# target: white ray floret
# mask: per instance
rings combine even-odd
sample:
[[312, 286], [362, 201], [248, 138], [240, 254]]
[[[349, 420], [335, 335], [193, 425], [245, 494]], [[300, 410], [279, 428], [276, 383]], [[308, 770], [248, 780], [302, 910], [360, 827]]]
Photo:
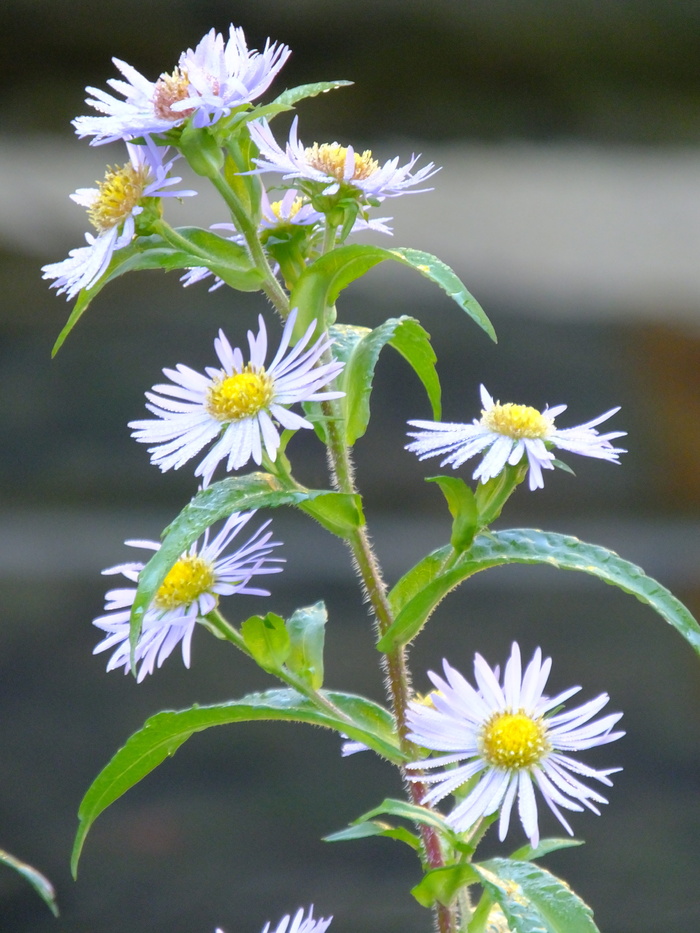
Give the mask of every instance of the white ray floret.
[[[220, 597], [241, 594], [267, 596], [269, 591], [249, 585], [256, 576], [279, 572], [283, 569], [278, 565], [285, 559], [269, 556], [281, 542], [273, 541], [268, 520], [243, 544], [232, 553], [224, 557], [224, 552], [255, 512], [233, 513], [211, 542], [208, 529], [200, 542], [196, 542], [172, 567], [144, 616], [141, 633], [135, 651], [135, 663], [138, 668], [137, 679], [139, 683], [167, 658], [178, 644], [182, 645], [183, 663], [190, 667], [191, 641], [197, 620], [216, 608]], [[109, 590], [105, 598], [105, 614], [93, 620], [93, 624], [107, 634], [92, 653], [114, 650], [107, 665], [107, 671], [122, 667], [127, 674], [130, 669], [130, 615], [136, 593], [136, 586]], [[141, 562], [131, 562], [103, 570], [104, 575], [121, 574], [135, 584], [145, 565]], [[159, 543], [146, 540], [126, 541], [129, 546], [158, 551]]]
[[196, 196], [195, 190], [171, 189], [183, 179], [168, 175], [175, 160], [164, 161], [168, 148], [157, 147], [149, 140], [146, 145], [127, 144], [129, 162], [119, 168], [109, 168], [98, 188], [80, 188], [70, 196], [74, 201], [87, 209], [90, 221], [97, 231], [97, 236], [86, 232], [87, 246], [71, 250], [68, 259], [42, 267], [43, 278], [54, 280], [51, 286], [71, 300], [81, 291], [95, 285], [107, 269], [115, 252], [128, 246], [134, 238], [136, 225], [135, 218], [145, 210], [142, 203], [145, 198]]
[[290, 349], [296, 313], [293, 309], [286, 322], [279, 347], [271, 362], [267, 365], [268, 340], [264, 320], [260, 315], [258, 335], [248, 332], [249, 360], [246, 364], [240, 348], [232, 348], [222, 330], [214, 344], [220, 368], [208, 367], [203, 375], [183, 365], [163, 371], [172, 383], [155, 385], [146, 395], [149, 402], [146, 406], [157, 418], [131, 422], [132, 436], [140, 442], [150, 444], [151, 461], [163, 471], [177, 469], [197, 455], [209, 443], [215, 444], [194, 470], [207, 486], [219, 462], [226, 461], [226, 470], [237, 470], [252, 460], [260, 466], [264, 455], [274, 462], [281, 442], [278, 426], [287, 429], [313, 428], [307, 419], [288, 409], [295, 403], [340, 398], [344, 393], [326, 388], [344, 367], [340, 361], [318, 363], [330, 347], [330, 337], [323, 335], [310, 345], [316, 323], [310, 325], [301, 339]]
[[[252, 159], [258, 167], [257, 172], [278, 172], [286, 179], [298, 179], [322, 184], [322, 194], [335, 194], [342, 186], [357, 190], [362, 196], [379, 200], [400, 195], [434, 175], [439, 169], [432, 162], [414, 172], [414, 168], [420, 156], [413, 155], [406, 165], [400, 166], [398, 156], [380, 165], [368, 150], [358, 153], [351, 146], [345, 147], [336, 142], [305, 147], [299, 140], [297, 134], [298, 117], [294, 117], [289, 138], [283, 150], [277, 143], [267, 121], [263, 118], [249, 123], [250, 137], [260, 150], [260, 156]], [[433, 189], [420, 188], [415, 194]]]
[[516, 797], [520, 821], [533, 847], [538, 845], [539, 831], [535, 787], [569, 834], [574, 834], [560, 808], [581, 812], [584, 807], [599, 814], [598, 805], [608, 800], [578, 779], [577, 774], [611, 786], [609, 776], [621, 768], [595, 770], [566, 754], [613, 742], [625, 733], [611, 731], [623, 714], [615, 713], [590, 721], [610, 700], [606, 693], [567, 713], [556, 710], [581, 687], [573, 687], [551, 698], [543, 694], [551, 666], [551, 659], [543, 660], [539, 647], [523, 674], [519, 646], [515, 642], [500, 683], [498, 668], [492, 669], [478, 653], [474, 665], [476, 689], [444, 660], [444, 678], [428, 672], [437, 692], [431, 693], [431, 705], [410, 702], [408, 717], [408, 738], [419, 746], [442, 754], [408, 764], [408, 770], [427, 772], [444, 767], [439, 773], [423, 773], [410, 778], [433, 787], [423, 796], [423, 804], [434, 804], [473, 781], [471, 788], [460, 799], [446, 820], [456, 832], [469, 832], [480, 820], [499, 811], [499, 839], [505, 839]]
[[[308, 913], [305, 916], [303, 908], [299, 909], [293, 918], [289, 915], [285, 915], [280, 921], [274, 931], [271, 931], [271, 925], [269, 921], [263, 929], [262, 933], [325, 933], [333, 918], [313, 918], [313, 905], [308, 909]], [[219, 927], [214, 933], [225, 933]]]
[[480, 389], [482, 405], [481, 418], [467, 424], [412, 420], [409, 425], [419, 430], [407, 432], [414, 439], [405, 447], [423, 459], [434, 456], [443, 456], [442, 466], [448, 464], [456, 469], [469, 459], [483, 452], [483, 456], [472, 477], [484, 483], [501, 473], [507, 464], [514, 465], [527, 458], [529, 470], [529, 486], [531, 490], [544, 487], [542, 469], [554, 469], [555, 456], [551, 448], [557, 448], [581, 455], [619, 463], [619, 454], [627, 451], [612, 446], [611, 441], [627, 434], [619, 431], [599, 434], [595, 427], [621, 410], [616, 407], [579, 426], [561, 429], [555, 426], [554, 419], [566, 409], [566, 405], [547, 407], [541, 412], [534, 408], [517, 404], [495, 402], [483, 385]]
[[213, 29], [205, 35], [195, 48], [182, 52], [175, 70], [171, 74], [163, 73], [156, 82], [151, 82], [130, 65], [116, 58], [113, 62], [125, 80], [111, 79], [107, 82], [122, 98], [93, 87], [86, 88], [91, 95], [86, 102], [101, 114], [78, 117], [72, 122], [79, 137], [92, 136], [92, 145], [163, 133], [181, 124], [191, 115], [194, 126], [200, 127], [213, 124], [237, 107], [250, 103], [265, 92], [291, 53], [288, 47], [267, 41], [262, 52], [248, 48], [243, 29], [230, 25], [228, 40]]

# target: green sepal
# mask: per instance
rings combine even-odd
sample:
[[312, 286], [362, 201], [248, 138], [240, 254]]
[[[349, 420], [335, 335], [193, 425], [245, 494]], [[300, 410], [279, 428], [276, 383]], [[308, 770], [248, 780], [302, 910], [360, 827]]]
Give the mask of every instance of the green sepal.
[[370, 402], [374, 372], [381, 350], [387, 345], [393, 347], [411, 366], [425, 388], [435, 420], [439, 419], [441, 411], [441, 387], [435, 366], [436, 356], [430, 343], [430, 337], [417, 320], [408, 316], [389, 319], [373, 330], [359, 326], [337, 325], [330, 328], [335, 357], [345, 363], [344, 369], [337, 381], [340, 389], [346, 393], [339, 403], [343, 411], [346, 428], [346, 442], [350, 447], [365, 433], [370, 417]]
[[329, 728], [366, 744], [381, 756], [400, 764], [405, 758], [398, 746], [392, 717], [386, 709], [362, 697], [341, 692], [327, 691], [322, 694], [344, 715], [337, 717], [313, 704], [311, 700], [292, 690], [279, 689], [249, 695], [241, 699], [211, 706], [194, 706], [186, 710], [161, 712], [148, 719], [142, 728], [129, 738], [95, 779], [86, 793], [79, 808], [79, 825], [72, 854], [71, 867], [75, 878], [81, 852], [87, 835], [96, 818], [110, 805], [150, 773], [195, 733], [214, 726], [261, 720], [300, 722]]
[[28, 882], [47, 905], [55, 917], [60, 916], [54, 888], [50, 881], [40, 872], [32, 866], [10, 854], [4, 850], [0, 849], [0, 864], [4, 864], [18, 873]]
[[201, 176], [211, 178], [218, 176], [224, 163], [224, 155], [220, 143], [208, 127], [195, 128], [189, 119], [182, 127], [178, 147], [180, 151], [194, 172]]
[[413, 887], [410, 892], [421, 905], [427, 908], [432, 908], [436, 902], [446, 906], [449, 906], [463, 887], [480, 882], [480, 877], [469, 863], [465, 863], [433, 869], [427, 872], [419, 884]]
[[321, 690], [324, 678], [324, 656], [325, 628], [327, 621], [327, 611], [324, 603], [320, 601], [311, 606], [297, 609], [286, 622], [286, 630], [288, 634], [289, 650], [286, 663], [288, 669], [314, 690]]
[[403, 842], [420, 854], [422, 844], [420, 839], [416, 834], [412, 833], [404, 827], [395, 827], [383, 822], [374, 820], [354, 824], [344, 829], [324, 837], [323, 841], [330, 842], [351, 841], [364, 838], [381, 836]]
[[54, 356], [97, 294], [112, 280], [128, 272], [152, 269], [170, 271], [205, 266], [233, 288], [242, 291], [258, 291], [262, 282], [261, 273], [254, 267], [245, 248], [213, 233], [196, 227], [175, 228], [175, 232], [191, 245], [192, 249], [176, 248], [169, 244], [160, 236], [138, 237], [126, 247], [115, 252], [105, 273], [95, 285], [80, 292], [66, 324], [56, 339], [52, 352]]
[[539, 844], [534, 848], [528, 844], [516, 850], [510, 855], [510, 859], [522, 861], [532, 861], [543, 857], [552, 852], [567, 848], [580, 846], [584, 844], [583, 840], [571, 838], [546, 838], [540, 840]]
[[474, 574], [490, 567], [516, 563], [543, 564], [560, 569], [586, 572], [632, 595], [653, 609], [685, 638], [696, 652], [700, 653], [700, 626], [686, 607], [668, 590], [637, 566], [621, 558], [614, 552], [599, 546], [587, 544], [574, 537], [531, 529], [515, 529], [478, 534], [469, 548], [453, 562], [451, 545], [435, 550], [405, 574], [388, 595], [395, 620], [377, 646], [380, 651], [388, 652], [408, 643], [418, 634], [439, 602], [456, 586]]
[[478, 517], [476, 500], [473, 491], [461, 478], [452, 476], [435, 476], [426, 478], [426, 482], [433, 482], [438, 484], [446, 500], [453, 519], [452, 530], [450, 542], [453, 549], [456, 553], [461, 553], [470, 546], [476, 533]]
[[527, 461], [524, 457], [521, 462], [515, 465], [506, 464], [500, 473], [486, 482], [479, 482], [475, 492], [475, 498], [477, 513], [477, 528], [480, 530], [490, 525], [499, 517], [506, 503], [517, 487], [524, 479], [527, 474], [528, 466]]
[[567, 884], [541, 867], [529, 862], [497, 858], [472, 866], [487, 894], [501, 907], [511, 930], [515, 933], [599, 933], [590, 908], [575, 894]]
[[281, 670], [290, 655], [291, 649], [291, 642], [284, 619], [274, 613], [270, 612], [264, 616], [253, 616], [241, 623], [240, 632], [244, 642], [252, 657], [261, 668], [270, 673], [276, 674]]
[[290, 295], [290, 307], [299, 308], [293, 336], [298, 340], [314, 319], [323, 328], [327, 319], [327, 309], [333, 308], [341, 291], [382, 261], [393, 260], [414, 269], [438, 285], [495, 341], [495, 332], [484, 311], [450, 267], [432, 255], [418, 250], [397, 248], [391, 250], [371, 245], [352, 244], [337, 247], [313, 262], [300, 277]]

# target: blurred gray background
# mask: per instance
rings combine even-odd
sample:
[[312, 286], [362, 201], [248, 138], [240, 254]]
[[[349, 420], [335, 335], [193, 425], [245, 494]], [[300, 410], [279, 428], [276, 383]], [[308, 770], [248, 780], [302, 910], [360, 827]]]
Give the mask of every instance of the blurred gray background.
[[[434, 251], [453, 266], [486, 308], [500, 337], [494, 347], [444, 295], [405, 269], [376, 269], [343, 297], [340, 311], [348, 321], [372, 326], [390, 315], [415, 314], [434, 337], [445, 394], [445, 418], [466, 421], [478, 414], [478, 383], [503, 400], [570, 405], [560, 425], [577, 424], [619, 403], [614, 427], [629, 431], [622, 466], [571, 460], [578, 477], [551, 473], [542, 492], [519, 491], [501, 524], [551, 527], [610, 547], [642, 565], [699, 612], [700, 518], [700, 7], [696, 0], [445, 0], [149, 1], [5, 0], [0, 11], [0, 323], [0, 589], [0, 845], [44, 871], [56, 883], [62, 914], [56, 921], [24, 882], [4, 868], [0, 874], [0, 930], [12, 933], [202, 933], [248, 931], [312, 901], [339, 931], [424, 931], [430, 918], [406, 893], [419, 877], [411, 852], [386, 839], [328, 846], [319, 839], [399, 789], [395, 774], [368, 754], [342, 761], [336, 736], [289, 725], [243, 725], [198, 736], [99, 819], [87, 840], [77, 884], [70, 879], [68, 861], [81, 795], [114, 751], [152, 712], [234, 697], [272, 682], [203, 632], [195, 636], [191, 672], [175, 657], [143, 684], [104, 670], [105, 658], [92, 656], [106, 583], [98, 571], [125, 558], [124, 537], [155, 537], [195, 491], [191, 471], [161, 476], [125, 426], [143, 413], [143, 393], [169, 364], [208, 365], [218, 326], [239, 341], [264, 306], [261, 298], [182, 289], [175, 274], [144, 273], [117, 281], [100, 296], [53, 362], [49, 351], [70, 310], [41, 280], [39, 267], [82, 243], [86, 216], [67, 196], [102, 177], [105, 164], [123, 160], [120, 147], [90, 148], [71, 134], [69, 119], [86, 111], [84, 85], [104, 87], [116, 55], [154, 79], [213, 26], [243, 25], [253, 46], [272, 36], [294, 50], [274, 90], [310, 81], [346, 77], [356, 84], [301, 106], [301, 138], [370, 147], [381, 160], [415, 151], [444, 166], [431, 193], [389, 202], [397, 244]], [[553, 691], [580, 682], [583, 699], [608, 690], [612, 709], [624, 709], [627, 737], [591, 761], [623, 765], [602, 816], [574, 815], [574, 829], [587, 845], [549, 857], [545, 863], [591, 903], [605, 933], [647, 933], [700, 929], [698, 769], [700, 665], [679, 636], [634, 599], [578, 575], [510, 568], [479, 577], [447, 598], [411, 652], [418, 690], [443, 656], [469, 675], [474, 650], [501, 664], [515, 637], [529, 657], [537, 644], [554, 657]], [[429, 548], [446, 542], [450, 524], [436, 488], [422, 481], [438, 467], [405, 453], [405, 420], [429, 415], [416, 379], [388, 350], [377, 371], [374, 421], [357, 448], [358, 473], [376, 543], [391, 583]], [[281, 513], [273, 517], [289, 563], [263, 606], [284, 613], [322, 598], [328, 603], [327, 685], [383, 698], [369, 624], [341, 546], [300, 515]], [[324, 461], [312, 438], [297, 437], [291, 449], [306, 483], [324, 483]], [[212, 223], [226, 218], [205, 193], [195, 202], [168, 212], [172, 222]], [[229, 607], [233, 620], [263, 608], [251, 598]], [[514, 831], [504, 849], [489, 841], [488, 853], [516, 848], [522, 837]], [[559, 836], [558, 824], [545, 813], [542, 831]]]

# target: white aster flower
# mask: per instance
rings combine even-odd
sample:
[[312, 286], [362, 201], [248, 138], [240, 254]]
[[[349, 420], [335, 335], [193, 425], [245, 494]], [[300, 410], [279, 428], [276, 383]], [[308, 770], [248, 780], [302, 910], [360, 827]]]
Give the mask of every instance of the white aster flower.
[[58, 295], [65, 292], [69, 301], [82, 290], [92, 287], [106, 271], [114, 253], [130, 244], [135, 234], [135, 218], [144, 210], [142, 203], [145, 198], [178, 197], [193, 196], [197, 192], [190, 190], [169, 190], [183, 180], [179, 176], [169, 177], [169, 172], [175, 160], [163, 162], [168, 150], [156, 146], [149, 140], [146, 145], [127, 144], [130, 160], [123, 166], [108, 168], [103, 181], [95, 188], [80, 188], [70, 196], [74, 201], [87, 209], [89, 219], [98, 235], [86, 234], [87, 246], [71, 250], [66, 260], [42, 266], [43, 278], [56, 280], [50, 286], [57, 288]]
[[555, 457], [550, 448], [554, 447], [581, 455], [619, 463], [619, 454], [627, 451], [612, 446], [611, 440], [624, 436], [627, 432], [611, 432], [601, 435], [594, 428], [620, 410], [618, 406], [584, 424], [571, 428], [557, 429], [553, 420], [566, 409], [566, 405], [547, 407], [541, 412], [534, 408], [518, 404], [495, 402], [482, 384], [480, 391], [483, 408], [480, 419], [476, 419], [470, 424], [448, 423], [415, 420], [407, 422], [420, 430], [407, 433], [415, 439], [405, 447], [418, 455], [420, 459], [447, 454], [441, 462], [441, 466], [449, 464], [456, 469], [473, 456], [486, 452], [472, 477], [484, 483], [501, 473], [507, 464], [516, 465], [526, 455], [529, 466], [529, 486], [531, 490], [543, 487], [542, 469], [553, 469]]
[[436, 785], [423, 796], [424, 804], [434, 804], [469, 783], [469, 789], [446, 819], [456, 832], [466, 832], [480, 820], [500, 810], [499, 839], [505, 839], [516, 795], [521, 823], [533, 847], [538, 844], [539, 834], [535, 787], [569, 834], [574, 834], [559, 808], [580, 812], [585, 807], [599, 814], [596, 804], [607, 803], [606, 799], [578, 779], [577, 774], [610, 785], [609, 775], [622, 769], [595, 770], [567, 754], [612, 742], [625, 733], [611, 731], [623, 714], [613, 713], [593, 722], [589, 722], [610, 700], [606, 693], [568, 712], [556, 712], [562, 703], [582, 688], [575, 686], [551, 698], [543, 695], [552, 659], [543, 660], [539, 647], [523, 675], [519, 646], [514, 642], [501, 685], [497, 669], [493, 670], [478, 653], [475, 657], [474, 670], [478, 691], [444, 660], [445, 680], [430, 671], [429, 676], [436, 688], [430, 707], [416, 702], [409, 703], [408, 736], [415, 744], [444, 754], [406, 765], [410, 769], [428, 770], [447, 766], [441, 773], [411, 776], [411, 780]]
[[[272, 541], [272, 532], [265, 532], [271, 521], [266, 522], [243, 544], [227, 557], [222, 554], [255, 513], [251, 512], [233, 513], [213, 540], [209, 541], [209, 529], [200, 542], [195, 542], [170, 569], [144, 617], [141, 634], [135, 650], [135, 663], [140, 665], [137, 679], [139, 683], [167, 658], [180, 642], [185, 666], [189, 668], [191, 641], [197, 620], [213, 610], [217, 606], [220, 596], [243, 594], [267, 596], [270, 592], [248, 585], [258, 575], [280, 572], [282, 568], [274, 565], [285, 559], [268, 556], [281, 542]], [[106, 614], [93, 620], [93, 624], [108, 634], [94, 649], [94, 654], [115, 648], [107, 666], [108, 671], [122, 667], [127, 674], [130, 669], [130, 615], [136, 592], [136, 586], [109, 590], [104, 601]], [[131, 562], [103, 570], [104, 575], [121, 574], [136, 584], [145, 564], [141, 562]], [[130, 546], [156, 551], [161, 547], [159, 543], [146, 540], [125, 541]]]
[[340, 398], [345, 393], [324, 389], [344, 367], [339, 361], [316, 365], [330, 346], [330, 338], [324, 335], [308, 347], [315, 327], [314, 321], [293, 348], [289, 350], [296, 314], [294, 309], [287, 318], [278, 351], [269, 365], [265, 364], [268, 348], [267, 334], [263, 318], [259, 316], [259, 334], [247, 333], [251, 356], [246, 364], [239, 348], [233, 349], [221, 330], [214, 344], [221, 368], [207, 367], [205, 376], [179, 363], [175, 370], [162, 370], [173, 383], [156, 385], [146, 396], [150, 403], [146, 406], [157, 419], [131, 422], [132, 436], [138, 441], [150, 444], [151, 461], [163, 471], [179, 468], [212, 441], [217, 441], [194, 471], [207, 486], [217, 465], [227, 459], [227, 470], [238, 470], [251, 459], [260, 466], [264, 454], [274, 462], [280, 442], [277, 424], [287, 429], [313, 428], [309, 421], [288, 409], [295, 403]]
[[[258, 167], [256, 172], [280, 172], [286, 180], [294, 178], [323, 185], [322, 194], [334, 194], [342, 188], [353, 189], [365, 198], [380, 199], [401, 195], [413, 186], [426, 180], [440, 170], [431, 163], [412, 174], [414, 167], [420, 156], [413, 155], [407, 164], [400, 166], [398, 156], [381, 165], [373, 158], [370, 149], [358, 154], [352, 147], [343, 147], [339, 143], [323, 144], [314, 143], [311, 147], [305, 147], [297, 138], [298, 117], [295, 117], [291, 127], [289, 140], [283, 150], [276, 141], [265, 118], [249, 122], [250, 136], [260, 151], [260, 157], [252, 159]], [[424, 188], [412, 193], [418, 193], [432, 189]]]
[[[280, 921], [275, 929], [272, 933], [325, 933], [333, 918], [313, 918], [313, 904], [305, 917], [303, 908], [299, 909], [292, 920], [291, 915], [285, 915]], [[270, 933], [272, 925], [268, 922], [261, 933]], [[223, 933], [223, 931], [218, 927], [215, 933]]]
[[126, 80], [110, 79], [107, 83], [125, 99], [120, 99], [107, 92], [91, 87], [86, 88], [92, 96], [85, 101], [104, 116], [80, 116], [72, 122], [80, 137], [93, 136], [92, 144], [97, 145], [120, 139], [163, 133], [180, 124], [191, 115], [196, 127], [209, 125], [228, 115], [232, 109], [249, 103], [265, 92], [291, 52], [288, 47], [267, 41], [262, 52], [248, 49], [243, 30], [230, 25], [228, 40], [212, 29], [195, 48], [182, 53], [177, 66], [171, 74], [163, 73], [156, 82], [149, 81], [130, 65], [114, 57], [113, 62]]

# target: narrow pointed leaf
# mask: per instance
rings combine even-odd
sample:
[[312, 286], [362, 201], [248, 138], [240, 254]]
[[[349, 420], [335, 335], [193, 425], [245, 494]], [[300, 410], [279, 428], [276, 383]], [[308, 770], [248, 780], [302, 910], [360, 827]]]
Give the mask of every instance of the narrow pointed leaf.
[[351, 86], [354, 82], [347, 80], [336, 80], [334, 81], [327, 81], [305, 84], [284, 91], [276, 98], [272, 101], [270, 106], [291, 109], [301, 101], [338, 88]]
[[97, 777], [85, 795], [79, 809], [79, 828], [75, 840], [71, 864], [74, 877], [86, 836], [97, 817], [111, 804], [151, 772], [195, 733], [211, 727], [239, 722], [266, 720], [301, 722], [330, 728], [348, 735], [355, 740], [364, 742], [379, 754], [397, 763], [402, 760], [393, 731], [393, 720], [389, 713], [377, 704], [356, 695], [330, 691], [322, 693], [344, 716], [337, 716], [320, 709], [307, 698], [292, 690], [281, 689], [252, 694], [241, 699], [211, 706], [196, 706], [180, 711], [164, 711], [150, 718], [140, 730], [130, 737]]
[[418, 836], [403, 827], [394, 827], [380, 821], [367, 821], [358, 824], [354, 824], [344, 829], [324, 837], [323, 841], [329, 842], [350, 841], [371, 837], [382, 836], [404, 842], [417, 852], [421, 851], [421, 842]]
[[509, 858], [521, 861], [533, 861], [543, 857], [552, 852], [567, 848], [580, 846], [584, 844], [582, 840], [571, 838], [546, 838], [541, 840], [535, 848], [528, 844], [513, 852]]
[[67, 322], [55, 342], [52, 352], [54, 357], [93, 299], [109, 282], [128, 272], [152, 269], [170, 271], [205, 266], [234, 288], [244, 291], [257, 291], [263, 279], [243, 247], [206, 230], [194, 227], [182, 227], [175, 231], [190, 244], [190, 250], [174, 248], [158, 235], [136, 237], [133, 242], [124, 248], [115, 252], [105, 273], [95, 285], [80, 292]]
[[0, 850], [0, 864], [4, 864], [13, 869], [23, 877], [34, 889], [47, 905], [56, 918], [59, 914], [54, 887], [44, 875], [32, 866], [20, 860], [4, 850]]
[[474, 866], [484, 887], [493, 900], [500, 905], [512, 929], [520, 933], [599, 933], [590, 908], [573, 892], [567, 884], [539, 866], [532, 863], [500, 858], [495, 858]]
[[379, 263], [388, 260], [396, 261], [415, 270], [440, 286], [492, 339], [496, 340], [494, 329], [482, 308], [449, 266], [430, 254], [417, 250], [397, 248], [391, 250], [369, 245], [351, 244], [338, 247], [317, 259], [300, 277], [290, 294], [290, 305], [299, 309], [295, 327], [295, 338], [300, 338], [312, 321], [316, 320], [321, 326], [325, 325], [328, 310], [334, 306], [340, 293], [349, 285]]
[[391, 318], [373, 330], [351, 326], [337, 325], [330, 329], [334, 342], [334, 352], [345, 364], [339, 383], [346, 396], [341, 403], [345, 412], [346, 442], [350, 447], [365, 433], [370, 417], [370, 399], [375, 368], [383, 346], [390, 345], [399, 352], [414, 370], [425, 388], [432, 408], [434, 418], [439, 420], [441, 409], [441, 388], [435, 367], [436, 357], [431, 345], [429, 335], [416, 320], [407, 316]]
[[414, 823], [429, 826], [442, 834], [452, 833], [444, 819], [436, 812], [425, 807], [394, 798], [386, 798], [380, 805], [365, 813], [353, 821], [353, 825], [372, 819], [377, 816], [388, 815], [408, 820]]
[[453, 552], [451, 547], [442, 548], [430, 554], [399, 581], [390, 594], [390, 604], [398, 617], [378, 645], [380, 651], [389, 651], [412, 640], [418, 633], [438, 604], [453, 588], [474, 574], [490, 567], [514, 563], [543, 564], [560, 569], [585, 572], [632, 595], [653, 609], [685, 638], [696, 652], [700, 653], [700, 626], [686, 607], [668, 590], [637, 566], [621, 558], [614, 552], [599, 546], [584, 543], [573, 537], [531, 529], [516, 529], [477, 535], [471, 547], [456, 560], [446, 564]]

